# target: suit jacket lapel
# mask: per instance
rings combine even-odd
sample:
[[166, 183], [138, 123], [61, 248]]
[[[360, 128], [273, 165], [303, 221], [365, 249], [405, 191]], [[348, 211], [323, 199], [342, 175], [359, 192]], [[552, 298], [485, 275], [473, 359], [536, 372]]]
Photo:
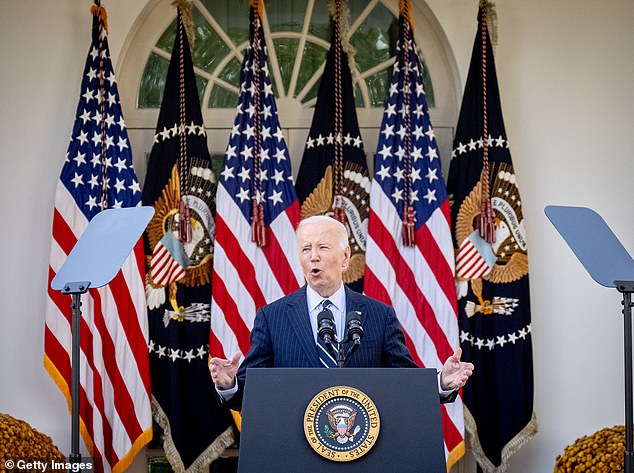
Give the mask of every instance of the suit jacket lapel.
[[[345, 286], [346, 300], [346, 313], [352, 311], [359, 311], [361, 314], [361, 322], [362, 326], [365, 326], [366, 310], [366, 305], [364, 297], [354, 291]], [[348, 366], [350, 361], [356, 355], [353, 352], [350, 357], [346, 358], [344, 366]], [[352, 344], [350, 342], [345, 343], [343, 349], [346, 354]], [[343, 315], [346, 317], [346, 314]]]
[[288, 296], [287, 300], [289, 319], [289, 323], [299, 340], [300, 344], [309, 360], [312, 367], [322, 367], [318, 355], [308, 311], [306, 295], [306, 285], [299, 290]]

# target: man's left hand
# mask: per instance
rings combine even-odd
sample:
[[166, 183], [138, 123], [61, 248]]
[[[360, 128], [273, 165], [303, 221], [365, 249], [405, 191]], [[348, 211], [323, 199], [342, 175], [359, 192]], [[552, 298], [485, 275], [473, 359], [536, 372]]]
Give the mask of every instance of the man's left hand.
[[472, 374], [475, 366], [471, 363], [460, 361], [462, 353], [461, 348], [457, 348], [453, 355], [446, 360], [441, 373], [440, 380], [441, 388], [446, 391], [458, 389], [464, 386], [468, 379]]

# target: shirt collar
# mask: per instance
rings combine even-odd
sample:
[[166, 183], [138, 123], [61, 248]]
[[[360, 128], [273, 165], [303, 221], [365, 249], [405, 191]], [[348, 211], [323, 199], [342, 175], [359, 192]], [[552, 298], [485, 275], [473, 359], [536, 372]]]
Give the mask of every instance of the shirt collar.
[[[345, 291], [343, 283], [342, 283], [339, 289], [333, 294], [327, 298], [339, 311], [343, 313], [345, 305]], [[313, 289], [307, 284], [307, 301], [309, 313], [313, 312], [325, 298], [320, 295]]]

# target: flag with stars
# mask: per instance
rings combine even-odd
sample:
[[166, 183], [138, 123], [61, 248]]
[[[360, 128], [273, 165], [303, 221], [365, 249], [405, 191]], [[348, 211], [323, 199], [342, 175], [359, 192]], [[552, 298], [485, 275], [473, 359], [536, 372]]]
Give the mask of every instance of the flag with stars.
[[155, 214], [145, 233], [145, 252], [148, 271], [146, 288], [150, 333], [149, 351], [152, 380], [152, 405], [154, 416], [164, 433], [164, 450], [173, 470], [180, 472], [197, 472], [205, 468], [221, 454], [234, 440], [231, 415], [214, 401], [214, 389], [207, 367], [209, 348], [212, 254], [215, 231], [214, 213], [217, 182], [212, 170], [188, 38], [185, 31], [183, 16], [191, 15], [188, 2], [179, 2], [178, 7], [177, 29], [142, 196], [144, 204], [154, 206]]
[[341, 32], [342, 27], [340, 18], [348, 16], [341, 11], [348, 6], [343, 1], [336, 1], [336, 6], [331, 5], [333, 30], [324, 71], [320, 82], [314, 114], [299, 170], [296, 187], [301, 207], [301, 217], [305, 218], [315, 215], [332, 215], [348, 227], [351, 252], [350, 265], [343, 275], [343, 279], [347, 286], [359, 292], [363, 292], [363, 280], [369, 207], [370, 177], [357, 119], [350, 67]]
[[[418, 57], [410, 20], [406, 11], [402, 11], [399, 19], [400, 29], [396, 59], [379, 138], [370, 197], [370, 209], [365, 276], [365, 294], [394, 307], [405, 334], [407, 346], [415, 362], [422, 367], [442, 369], [444, 362], [458, 346], [457, 306], [454, 279], [454, 260], [450, 226], [449, 203], [442, 173], [437, 144], [431, 123], [422, 80], [422, 65]], [[464, 453], [464, 419], [461, 399], [459, 395], [454, 403], [441, 405], [445, 450], [448, 470]]]
[[448, 179], [448, 189], [452, 203], [451, 212], [455, 238], [460, 337], [464, 358], [475, 364], [476, 370], [463, 390], [466, 427], [469, 433], [470, 447], [484, 472], [506, 472], [509, 458], [538, 431], [533, 408], [533, 382], [531, 326], [526, 233], [521, 200], [504, 125], [493, 54], [486, 20], [491, 6], [484, 8], [480, 5], [479, 22], [455, 138]]
[[267, 55], [260, 13], [262, 9], [261, 1], [251, 1], [249, 45], [243, 60], [240, 81], [240, 94], [235, 121], [225, 153], [225, 162], [217, 192], [217, 226], [213, 272], [212, 327], [210, 338], [211, 353], [227, 359], [240, 351], [245, 356], [249, 348], [249, 337], [256, 311], [262, 306], [298, 289], [304, 280], [297, 256], [295, 229], [299, 221], [299, 206], [293, 184], [290, 158], [280, 126], [267, 66]]
[[[71, 405], [71, 298], [50, 288], [50, 283], [92, 219], [104, 209], [138, 206], [140, 202], [141, 190], [133, 168], [130, 146], [120, 105], [117, 85], [109, 53], [105, 23], [105, 8], [92, 6], [92, 41], [82, 77], [81, 92], [71, 138], [56, 190], [49, 272], [49, 283], [44, 336], [44, 365]], [[82, 297], [80, 353], [80, 429], [96, 472], [122, 472], [131, 464], [135, 456], [152, 438], [152, 422], [150, 400], [150, 377], [147, 348], [148, 330], [144, 291], [143, 245], [141, 239], [109, 285], [90, 290]]]

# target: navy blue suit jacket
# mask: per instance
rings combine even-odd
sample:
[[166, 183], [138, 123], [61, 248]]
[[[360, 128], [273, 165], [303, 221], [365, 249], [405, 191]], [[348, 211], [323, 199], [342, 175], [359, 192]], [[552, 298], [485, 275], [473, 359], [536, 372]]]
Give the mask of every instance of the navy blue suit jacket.
[[[238, 392], [228, 403], [233, 409], [240, 409], [247, 368], [278, 367], [299, 367], [320, 368], [324, 366], [320, 362], [307, 306], [306, 285], [297, 291], [258, 310], [250, 338], [251, 347], [237, 373]], [[367, 368], [380, 367], [403, 368], [417, 368], [406, 346], [401, 326], [392, 307], [346, 288], [346, 311], [360, 311], [364, 334], [360, 346], [345, 361], [345, 367]], [[453, 396], [442, 401], [453, 401]], [[347, 353], [349, 343], [343, 346]]]

